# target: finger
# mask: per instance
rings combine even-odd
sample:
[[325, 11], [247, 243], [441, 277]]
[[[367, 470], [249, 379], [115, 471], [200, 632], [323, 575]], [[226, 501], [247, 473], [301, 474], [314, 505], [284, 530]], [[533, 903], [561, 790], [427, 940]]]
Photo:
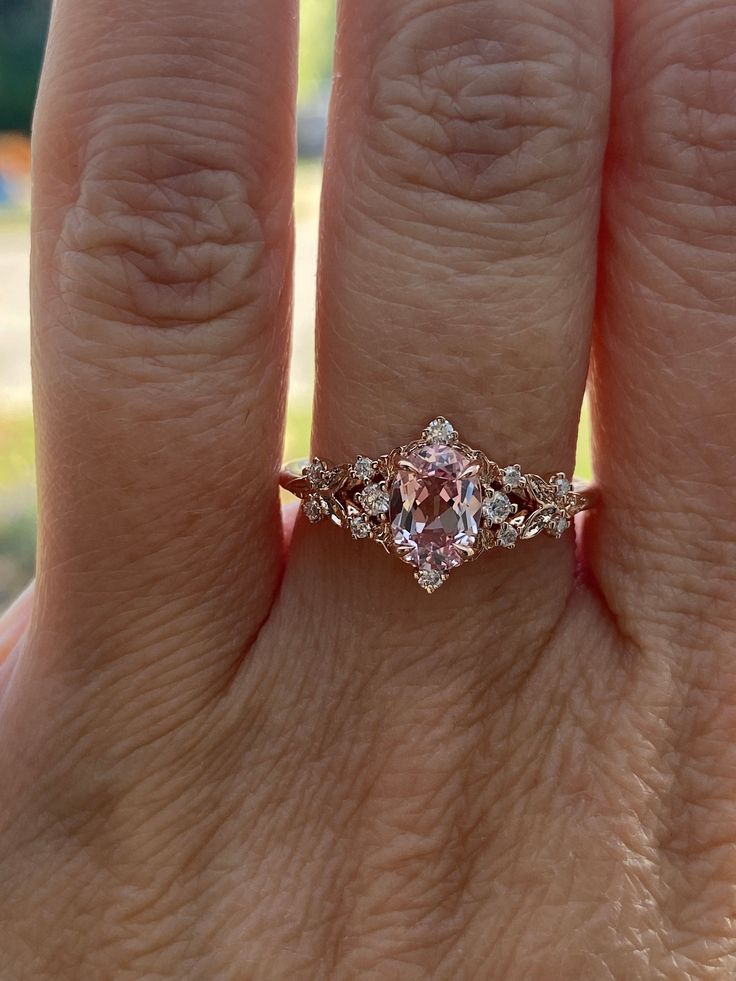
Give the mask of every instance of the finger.
[[591, 554], [597, 573], [616, 612], [628, 622], [630, 614], [656, 625], [672, 642], [713, 645], [713, 630], [734, 620], [736, 477], [736, 258], [732, 247], [736, 216], [732, 159], [736, 137], [735, 65], [736, 4], [694, 0], [672, 5], [665, 0], [618, 3], [618, 46], [610, 159], [605, 193], [600, 318], [595, 354], [596, 468], [606, 506], [591, 526]]
[[38, 423], [40, 526], [37, 620], [33, 634], [45, 658], [73, 659], [91, 673], [112, 658], [128, 672], [144, 666], [152, 677], [187, 675], [192, 696], [213, 691], [214, 679], [226, 677], [266, 610], [279, 573], [281, 550], [277, 488], [290, 291], [295, 21], [292, 1], [218, 0], [204, 7], [193, 0], [122, 4], [108, 0], [60, 0], [55, 7], [35, 126], [33, 301], [35, 398]]
[[[594, 284], [600, 171], [606, 133], [610, 35], [608, 2], [563, 0], [547, 3], [385, 0], [370, 5], [344, 0], [340, 11], [335, 86], [327, 151], [319, 280], [317, 384], [315, 450], [329, 458], [347, 461], [359, 452], [374, 456], [415, 438], [434, 415], [447, 415], [468, 444], [484, 449], [494, 460], [539, 472], [572, 468], [578, 418], [587, 369]], [[526, 556], [545, 550], [546, 561], [536, 567], [554, 586], [556, 602], [568, 587], [573, 568], [570, 536], [562, 543], [537, 543]], [[378, 568], [385, 557], [354, 557], [360, 578], [382, 583], [401, 606], [412, 581], [401, 566]], [[495, 557], [461, 573], [467, 579], [509, 566]], [[530, 572], [524, 559], [514, 556], [519, 582]]]

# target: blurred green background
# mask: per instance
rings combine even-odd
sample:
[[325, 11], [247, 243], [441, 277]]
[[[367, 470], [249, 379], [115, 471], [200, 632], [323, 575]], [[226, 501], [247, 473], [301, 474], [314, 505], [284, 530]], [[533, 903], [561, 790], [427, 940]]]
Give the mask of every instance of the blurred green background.
[[[29, 248], [29, 148], [28, 137], [51, 0], [0, 0], [0, 611], [33, 576], [35, 543], [34, 473], [29, 354], [28, 256]], [[316, 269], [321, 158], [330, 81], [334, 30], [334, 0], [301, 0], [298, 123], [299, 154], [295, 204], [297, 244], [295, 272], [295, 321], [286, 453], [288, 458], [308, 453], [313, 373], [314, 282]], [[590, 475], [588, 419], [584, 411], [577, 471]]]

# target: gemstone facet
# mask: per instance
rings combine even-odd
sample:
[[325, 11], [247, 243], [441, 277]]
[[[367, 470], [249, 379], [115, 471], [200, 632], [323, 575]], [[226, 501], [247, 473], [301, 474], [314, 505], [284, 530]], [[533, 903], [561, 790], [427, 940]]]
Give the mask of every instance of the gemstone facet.
[[550, 482], [554, 489], [556, 497], [560, 498], [565, 496], [571, 492], [572, 488], [572, 483], [562, 474], [558, 474], [553, 476]]
[[570, 522], [568, 518], [564, 513], [560, 513], [551, 519], [548, 526], [549, 530], [555, 537], [559, 537], [566, 531], [569, 526]]
[[410, 452], [401, 462], [389, 487], [390, 495], [389, 518], [393, 544], [399, 557], [419, 570], [445, 573], [471, 557], [479, 536], [483, 493], [480, 480], [470, 458], [460, 448], [443, 443], [424, 445]]
[[519, 465], [505, 467], [501, 472], [501, 476], [506, 490], [513, 490], [519, 488], [523, 483], [523, 476]]
[[499, 546], [506, 548], [512, 548], [515, 546], [518, 536], [518, 531], [511, 524], [503, 523], [496, 534], [496, 541]]
[[328, 472], [324, 463], [319, 458], [315, 458], [303, 471], [311, 487], [316, 489], [326, 486], [328, 479]]
[[317, 523], [330, 512], [327, 504], [323, 498], [318, 495], [311, 495], [302, 502], [302, 509], [305, 515], [311, 523]]
[[457, 434], [451, 422], [440, 416], [430, 422], [424, 431], [424, 435], [428, 442], [435, 444], [448, 444], [456, 438]]
[[359, 481], [366, 482], [372, 479], [375, 471], [375, 463], [371, 458], [363, 456], [358, 456], [351, 468], [353, 476]]
[[424, 570], [415, 572], [415, 577], [420, 587], [430, 594], [437, 590], [447, 579], [447, 574], [434, 570]]
[[372, 533], [372, 529], [370, 519], [365, 515], [354, 515], [349, 518], [349, 526], [352, 537], [358, 539], [362, 539], [369, 538]]
[[375, 516], [383, 514], [388, 510], [389, 504], [389, 494], [384, 487], [378, 484], [368, 484], [358, 496], [361, 504], [365, 511], [369, 514]]
[[499, 524], [507, 519], [515, 510], [514, 506], [505, 493], [495, 491], [483, 500], [483, 514], [487, 521], [492, 524]]

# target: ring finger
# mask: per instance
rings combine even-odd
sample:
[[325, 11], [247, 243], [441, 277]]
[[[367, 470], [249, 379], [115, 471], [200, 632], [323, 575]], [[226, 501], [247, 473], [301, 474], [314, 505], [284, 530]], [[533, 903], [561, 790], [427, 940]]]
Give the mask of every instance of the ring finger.
[[[438, 412], [450, 417], [468, 443], [485, 449], [496, 459], [538, 472], [572, 468], [580, 405], [587, 373], [595, 273], [601, 163], [606, 135], [609, 82], [610, 12], [608, 0], [557, 0], [553, 3], [383, 0], [367, 6], [356, 0], [343, 0], [339, 20], [335, 86], [325, 178], [318, 314], [318, 389], [314, 439], [315, 451], [333, 459], [349, 459], [359, 451], [375, 455], [409, 439]], [[572, 569], [572, 551], [549, 543], [551, 560]]]

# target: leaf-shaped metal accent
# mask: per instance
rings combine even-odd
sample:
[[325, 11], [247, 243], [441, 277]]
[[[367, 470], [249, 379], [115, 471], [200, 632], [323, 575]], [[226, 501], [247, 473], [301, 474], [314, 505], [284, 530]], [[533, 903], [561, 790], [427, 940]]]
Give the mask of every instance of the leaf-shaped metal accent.
[[590, 502], [582, 495], [575, 493], [568, 496], [567, 512], [569, 516], [573, 516], [578, 513], [590, 507]]
[[481, 461], [476, 459], [474, 460], [471, 459], [461, 473], [458, 479], [471, 479], [475, 477], [480, 473], [482, 465]]
[[496, 546], [496, 542], [494, 533], [492, 529], [485, 527], [480, 529], [477, 541], [478, 555], [482, 551], [488, 550]]
[[525, 521], [520, 531], [520, 537], [523, 539], [529, 539], [534, 537], [544, 530], [549, 520], [553, 517], [557, 510], [554, 505], [549, 505], [541, 508], [531, 514]]
[[555, 500], [555, 495], [554, 488], [540, 476], [533, 474], [526, 474], [526, 486], [536, 500], [542, 505], [552, 504]]

